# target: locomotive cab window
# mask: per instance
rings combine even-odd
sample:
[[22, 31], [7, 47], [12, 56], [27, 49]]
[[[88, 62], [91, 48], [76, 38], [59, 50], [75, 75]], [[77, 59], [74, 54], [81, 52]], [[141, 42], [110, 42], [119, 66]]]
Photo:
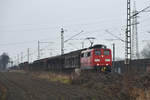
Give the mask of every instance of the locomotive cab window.
[[110, 51], [108, 50], [104, 50], [104, 55], [110, 55]]
[[82, 52], [81, 57], [84, 57], [84, 53], [83, 54]]
[[91, 52], [88, 52], [87, 55], [87, 57], [90, 57], [91, 56]]
[[99, 50], [95, 50], [95, 55], [101, 55], [101, 51]]

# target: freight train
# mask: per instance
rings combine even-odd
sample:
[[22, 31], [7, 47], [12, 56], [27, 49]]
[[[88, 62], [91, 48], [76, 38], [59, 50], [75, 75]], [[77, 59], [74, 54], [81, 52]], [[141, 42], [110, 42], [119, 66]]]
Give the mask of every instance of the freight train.
[[99, 44], [85, 49], [82, 49], [68, 53], [62, 55], [46, 58], [34, 61], [33, 63], [24, 62], [24, 63], [19, 64], [19, 69], [25, 70], [36, 71], [58, 71], [56, 72], [63, 71], [72, 71], [76, 69], [87, 70], [92, 69], [105, 72], [111, 72], [112, 68], [112, 58], [111, 49], [108, 48], [104, 45]]

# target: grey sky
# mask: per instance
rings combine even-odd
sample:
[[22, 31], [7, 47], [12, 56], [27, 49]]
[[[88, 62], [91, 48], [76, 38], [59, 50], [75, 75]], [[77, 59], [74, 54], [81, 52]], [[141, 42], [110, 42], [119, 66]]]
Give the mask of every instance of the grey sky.
[[[72, 50], [76, 50], [77, 48], [81, 48], [81, 42], [84, 40], [78, 40], [87, 37], [91, 36], [96, 37], [95, 43], [103, 43], [107, 45], [107, 46], [111, 48], [113, 42], [116, 42], [117, 57], [124, 57], [124, 43], [119, 42], [121, 41], [108, 41], [105, 39], [112, 39], [113, 37], [105, 32], [106, 29], [119, 36], [124, 39], [124, 31], [126, 23], [126, 0], [0, 0], [0, 54], [3, 52], [7, 52], [13, 59], [17, 59], [15, 57], [23, 51], [25, 56], [26, 56], [27, 48], [30, 48], [31, 53], [33, 53], [31, 60], [37, 59], [37, 40], [49, 42], [56, 42], [53, 44], [41, 44], [41, 48], [44, 48], [42, 58], [50, 55], [49, 51], [53, 51], [52, 55], [59, 54], [60, 52], [60, 28], [62, 27], [66, 29], [65, 35], [65, 39], [67, 39], [73, 35], [79, 33], [82, 29], [84, 32], [75, 38], [76, 40], [72, 40], [65, 44], [65, 52], [68, 52]], [[140, 51], [146, 43], [140, 41], [150, 39], [150, 34], [145, 32], [150, 31], [150, 12], [146, 12], [141, 14], [138, 20], [142, 23], [139, 26], [139, 31]], [[150, 0], [137, 0], [137, 9], [139, 10], [144, 8], [150, 5]], [[87, 40], [85, 40], [85, 48], [89, 45]], [[25, 57], [24, 61], [28, 58]], [[73, 46], [70, 45], [75, 45]]]

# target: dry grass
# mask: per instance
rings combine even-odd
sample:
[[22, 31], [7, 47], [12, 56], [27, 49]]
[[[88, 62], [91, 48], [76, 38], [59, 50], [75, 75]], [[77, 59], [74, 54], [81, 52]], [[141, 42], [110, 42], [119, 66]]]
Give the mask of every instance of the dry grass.
[[6, 100], [6, 96], [7, 90], [1, 83], [0, 86], [0, 94], [1, 92], [0, 96], [0, 100]]
[[37, 71], [36, 73], [32, 73], [32, 76], [38, 78], [48, 80], [54, 82], [58, 82], [66, 84], [70, 84], [71, 83], [71, 79], [69, 75], [66, 75], [61, 73], [57, 74], [59, 73], [55, 74], [57, 73], [45, 72], [40, 72], [38, 73]]
[[9, 70], [9, 72], [13, 72], [22, 73], [26, 73], [26, 71], [22, 70]]
[[133, 90], [131, 94], [132, 94], [132, 97], [134, 97], [134, 100], [150, 100], [150, 90], [146, 90], [138, 89], [137, 88]]

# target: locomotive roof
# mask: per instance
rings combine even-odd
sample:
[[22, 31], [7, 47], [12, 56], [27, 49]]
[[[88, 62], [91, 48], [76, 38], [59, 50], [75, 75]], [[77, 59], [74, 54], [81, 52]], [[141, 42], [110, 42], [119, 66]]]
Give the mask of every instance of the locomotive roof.
[[107, 45], [97, 44], [91, 47], [90, 48], [90, 49], [94, 48], [95, 49], [106, 49], [108, 47], [106, 46]]

